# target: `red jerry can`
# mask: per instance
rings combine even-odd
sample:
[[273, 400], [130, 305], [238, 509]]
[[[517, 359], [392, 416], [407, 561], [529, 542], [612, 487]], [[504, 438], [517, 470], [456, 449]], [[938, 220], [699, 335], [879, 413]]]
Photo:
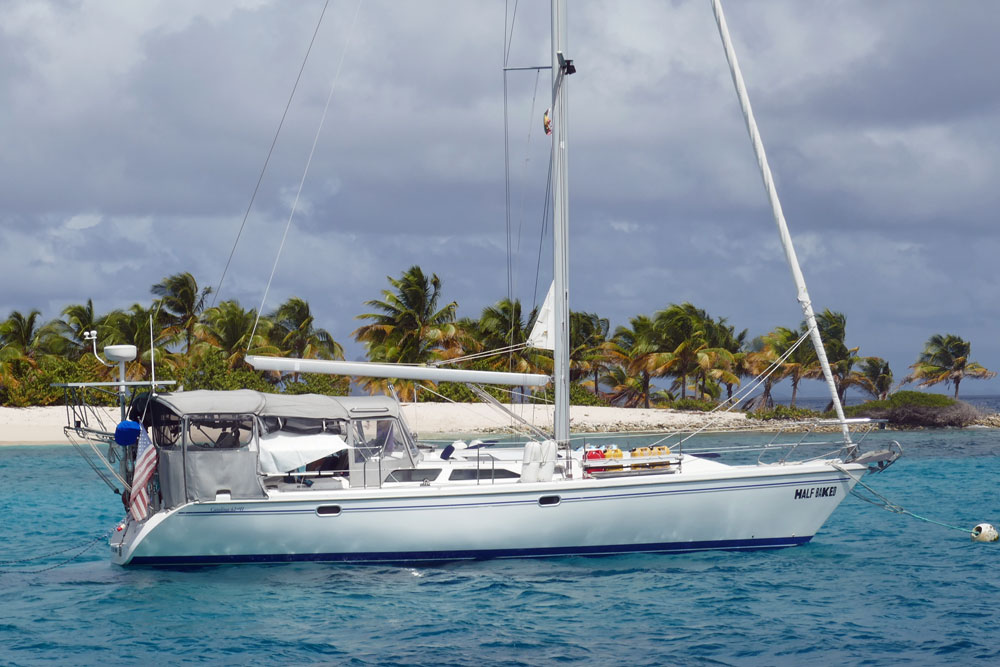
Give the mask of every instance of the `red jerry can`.
[[[605, 455], [604, 451], [597, 449], [591, 449], [586, 451], [584, 456], [586, 460], [604, 459]], [[604, 472], [604, 468], [587, 467], [588, 472]]]

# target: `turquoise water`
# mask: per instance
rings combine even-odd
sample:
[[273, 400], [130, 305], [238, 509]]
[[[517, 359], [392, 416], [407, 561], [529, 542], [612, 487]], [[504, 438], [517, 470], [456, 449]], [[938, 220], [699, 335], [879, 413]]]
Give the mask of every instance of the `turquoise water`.
[[[850, 496], [810, 545], [778, 551], [629, 556], [461, 563], [424, 568], [306, 564], [169, 569], [124, 569], [108, 564], [103, 543], [66, 565], [38, 573], [75, 552], [0, 569], [0, 663], [118, 664], [151, 663], [263, 664], [306, 663], [466, 665], [471, 664], [799, 664], [996, 663], [1000, 658], [1000, 630], [995, 617], [1000, 595], [1000, 544], [971, 544], [967, 534], [881, 510]], [[69, 447], [0, 447], [0, 561], [35, 556], [86, 543], [122, 517], [121, 504]], [[908, 454], [886, 473], [865, 479], [892, 500], [917, 513], [969, 529], [983, 520], [1000, 526], [1000, 430], [893, 432]]]

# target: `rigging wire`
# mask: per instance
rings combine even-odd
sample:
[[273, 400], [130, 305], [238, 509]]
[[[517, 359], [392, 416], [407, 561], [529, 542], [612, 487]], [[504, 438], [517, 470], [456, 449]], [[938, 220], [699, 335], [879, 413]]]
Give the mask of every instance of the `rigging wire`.
[[482, 413], [471, 407], [472, 404], [457, 401], [435, 391], [425, 384], [422, 383], [417, 385], [422, 391], [426, 391], [442, 399], [446, 402], [459, 406], [468, 411], [474, 414], [479, 418], [485, 417], [499, 423], [505, 428], [509, 428], [516, 433], [521, 433], [513, 423], [509, 423], [506, 419], [502, 419], [497, 415], [493, 413]]
[[101, 469], [94, 463], [86, 452], [75, 439], [67, 434], [67, 438], [71, 444], [97, 476], [116, 494], [122, 493], [115, 485], [105, 471]]
[[505, 220], [506, 242], [507, 295], [508, 301], [513, 301], [513, 273], [511, 207], [510, 160], [508, 86], [508, 68], [519, 0], [515, 1], [512, 9], [509, 0], [505, 3], [505, 13], [503, 47], [503, 59], [504, 131], [505, 194]]
[[509, 56], [516, 16], [517, 0], [511, 11], [509, 0], [505, 4], [505, 13], [503, 47], [503, 61], [504, 135], [505, 206], [506, 266], [507, 296], [508, 301], [512, 301], [512, 268], [511, 245], [510, 164], [509, 119], [508, 88], [508, 73], [506, 68], [509, 60]]
[[[512, 306], [518, 289], [515, 257], [519, 254], [527, 193], [522, 191], [519, 208], [516, 234], [512, 226], [510, 159], [509, 95], [507, 74], [518, 5], [516, 0], [511, 11], [509, 0], [505, 6], [504, 63], [504, 133], [505, 155], [505, 219], [507, 244], [506, 248], [507, 282], [508, 301]], [[533, 136], [535, 114], [541, 71], [548, 66], [514, 68], [517, 69], [534, 69], [536, 74], [530, 107], [523, 172], [526, 178], [528, 166], [531, 160], [530, 153]], [[536, 269], [535, 284], [532, 294], [531, 313], [538, 305], [537, 285], [541, 254], [540, 250]], [[547, 171], [548, 180], [543, 210], [547, 211], [551, 179], [551, 150], [550, 153], [550, 167]], [[511, 316], [509, 324], [508, 342], [514, 344], [515, 327], [519, 325]], [[509, 362], [509, 369], [513, 369], [514, 360], [512, 353]], [[546, 215], [543, 211], [542, 227], [543, 238]]]
[[[766, 370], [756, 377], [754, 383], [748, 386], [745, 391], [742, 389], [738, 390], [734, 396], [726, 401], [715, 406], [708, 414], [716, 413], [716, 417], [709, 420], [701, 427], [680, 439], [678, 446], [712, 426], [717, 420], [717, 416], [730, 412], [742, 398], [750, 394], [780, 368], [780, 367], [802, 343], [810, 333], [808, 329], [784, 354], [770, 364]], [[649, 446], [655, 446], [672, 437], [681, 433], [675, 430], [668, 433]], [[729, 402], [733, 403], [721, 411], [717, 412]], [[739, 396], [742, 391], [743, 397]]]
[[249, 353], [257, 327], [259, 323], [267, 297], [292, 221], [297, 210], [297, 206], [311, 165], [322, 130], [341, 72], [354, 32], [360, 11], [362, 0], [358, 0], [358, 2], [330, 88], [328, 96], [314, 138], [290, 213], [280, 242], [271, 273], [265, 288], [260, 307], [257, 312], [253, 328], [247, 343], [247, 353]]
[[[526, 182], [527, 180], [528, 166], [530, 162], [530, 151], [535, 123], [534, 122], [538, 88], [542, 69], [535, 69], [536, 76], [529, 116], [528, 133], [526, 140], [525, 155], [523, 166], [523, 173]], [[520, 249], [521, 232], [524, 220], [524, 213], [527, 191], [522, 192], [519, 209], [517, 230], [513, 252], [515, 256], [519, 255]], [[512, 278], [513, 288], [516, 293], [517, 287], [516, 278]], [[532, 307], [538, 305], [533, 303]]]
[[[509, 63], [510, 48], [512, 44], [513, 34], [519, 0], [515, 0], [512, 12], [510, 8], [509, 0], [505, 4], [505, 15], [504, 54], [503, 63], [505, 68]], [[508, 22], [508, 12], [511, 15]]]
[[811, 333], [808, 329], [780, 357], [774, 361], [760, 374], [754, 378], [754, 382], [746, 387], [737, 390], [735, 394], [710, 410], [709, 413], [715, 412], [724, 407], [723, 412], [728, 412], [734, 409], [738, 403], [751, 394], [773, 374], [778, 370], [781, 366], [802, 344]]
[[515, 352], [530, 347], [529, 343], [520, 343], [507, 346], [447, 359], [438, 360], [431, 362], [432, 366], [438, 367], [456, 363], [476, 360], [484, 358], [489, 358]]
[[547, 225], [549, 218], [549, 204], [551, 200], [552, 176], [552, 155], [550, 151], [548, 170], [547, 168], [547, 181], [539, 240], [538, 252], [533, 293], [533, 308], [538, 304], [538, 287], [540, 268], [542, 261], [542, 253], [547, 230]]
[[243, 232], [251, 210], [277, 141], [286, 118], [312, 48], [329, 4], [329, 0], [326, 0], [318, 20], [284, 110], [268, 151], [236, 237], [213, 297], [211, 307], [214, 307]]

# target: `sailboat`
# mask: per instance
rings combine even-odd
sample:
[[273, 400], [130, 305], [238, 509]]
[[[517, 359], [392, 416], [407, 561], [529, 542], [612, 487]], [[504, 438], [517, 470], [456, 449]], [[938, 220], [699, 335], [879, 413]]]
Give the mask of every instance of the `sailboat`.
[[[802, 442], [768, 443], [756, 461], [725, 462], [714, 453], [691, 452], [682, 438], [668, 446], [590, 449], [575, 447], [569, 420], [569, 382], [567, 78], [577, 71], [566, 50], [566, 0], [554, 0], [552, 7], [552, 157], [554, 236], [554, 282], [541, 339], [553, 339], [554, 375], [508, 373], [370, 363], [247, 356], [248, 363], [259, 371], [322, 373], [361, 377], [535, 387], [553, 384], [555, 399], [552, 433], [526, 426], [532, 438], [517, 448], [492, 448], [465, 441], [434, 449], [418, 441], [405, 422], [396, 398], [270, 395], [248, 390], [170, 392], [168, 382], [126, 382], [124, 371], [136, 348], [125, 345], [105, 347], [105, 356], [120, 367], [118, 382], [67, 384], [69, 422], [66, 436], [108, 445], [107, 456], [94, 449], [130, 511], [109, 540], [112, 562], [122, 565], [205, 564], [290, 561], [410, 563], [475, 559], [781, 548], [808, 543], [864, 474], [885, 469], [901, 454], [898, 445], [862, 454], [849, 429], [872, 422], [846, 419], [833, 390], [838, 434], [808, 456]], [[832, 390], [833, 384], [809, 298], [783, 218], [718, 0], [713, 1], [716, 17], [812, 340]], [[113, 390], [120, 399], [120, 423], [110, 425], [85, 397], [90, 390]]]

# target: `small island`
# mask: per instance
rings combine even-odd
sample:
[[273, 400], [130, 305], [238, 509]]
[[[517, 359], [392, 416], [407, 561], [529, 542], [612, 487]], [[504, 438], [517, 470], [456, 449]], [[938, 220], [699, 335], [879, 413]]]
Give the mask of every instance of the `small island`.
[[[113, 380], [112, 371], [94, 356], [95, 343], [136, 345], [138, 356], [125, 368], [128, 380], [148, 381], [153, 372], [187, 390], [248, 388], [266, 392], [344, 395], [352, 391], [397, 392], [414, 427], [420, 434], [501, 432], [512, 428], [509, 420], [487, 406], [473, 406], [474, 394], [461, 384], [366, 379], [352, 388], [349, 379], [321, 375], [256, 371], [245, 362], [248, 354], [314, 359], [343, 359], [345, 348], [317, 323], [308, 302], [293, 295], [268, 314], [244, 308], [236, 300], [210, 301], [213, 289], [200, 286], [189, 272], [168, 276], [151, 287], [153, 302], [99, 314], [91, 300], [66, 306], [59, 317], [45, 322], [39, 310], [13, 311], [0, 325], [0, 441], [11, 443], [61, 442], [64, 394], [51, 384]], [[834, 417], [831, 404], [823, 414], [796, 406], [796, 396], [803, 380], [823, 381], [823, 374], [805, 325], [777, 328], [755, 337], [689, 303], [670, 305], [650, 316], [638, 315], [612, 331], [609, 320], [593, 313], [570, 312], [571, 426], [576, 431], [643, 431], [746, 427], [793, 428], [791, 422]], [[552, 355], [528, 342], [539, 311], [525, 312], [519, 300], [503, 299], [483, 310], [478, 318], [458, 317], [458, 302], [443, 303], [441, 279], [415, 265], [389, 281], [380, 298], [368, 300], [353, 337], [369, 361], [551, 374]], [[866, 393], [872, 400], [846, 408], [846, 416], [885, 419], [892, 428], [959, 427], [974, 425], [1000, 427], [999, 415], [984, 415], [957, 397], [965, 379], [990, 379], [997, 374], [970, 359], [971, 343], [954, 334], [932, 334], [906, 377], [896, 384], [888, 363], [846, 344], [847, 316], [827, 309], [816, 316], [836, 390], [843, 404], [850, 388]], [[551, 389], [533, 392], [488, 387], [488, 393], [528, 421], [544, 428], [550, 420]], [[954, 387], [954, 397], [899, 388], [912, 382], [923, 388], [941, 384]], [[779, 381], [791, 385], [791, 405], [776, 404], [771, 393]]]

